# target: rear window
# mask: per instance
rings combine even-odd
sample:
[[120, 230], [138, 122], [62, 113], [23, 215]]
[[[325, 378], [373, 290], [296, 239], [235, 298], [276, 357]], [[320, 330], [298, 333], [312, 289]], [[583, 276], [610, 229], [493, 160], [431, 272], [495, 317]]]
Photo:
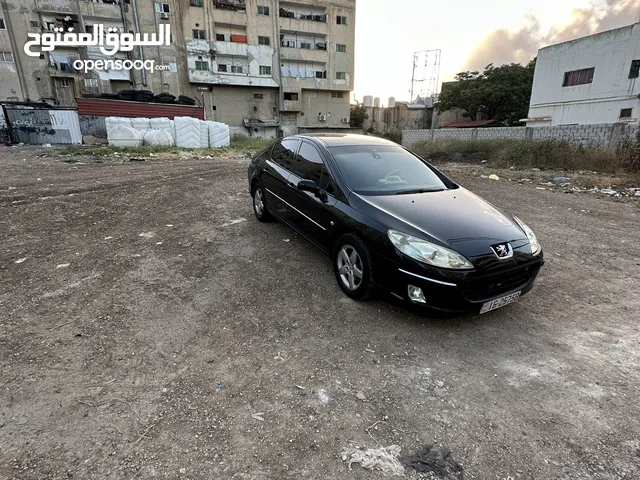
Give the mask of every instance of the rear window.
[[418, 190], [430, 191], [443, 190], [447, 187], [434, 171], [420, 159], [399, 146], [359, 146], [334, 147], [329, 149], [345, 181], [354, 192], [365, 195], [387, 195]]

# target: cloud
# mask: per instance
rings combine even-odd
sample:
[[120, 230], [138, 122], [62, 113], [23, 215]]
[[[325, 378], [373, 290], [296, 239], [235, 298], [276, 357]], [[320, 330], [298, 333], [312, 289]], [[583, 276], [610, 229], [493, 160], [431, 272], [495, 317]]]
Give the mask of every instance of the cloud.
[[475, 47], [465, 61], [464, 70], [482, 70], [490, 63], [497, 65], [514, 62], [525, 64], [537, 55], [538, 49], [547, 45], [558, 43], [630, 24], [638, 20], [639, 9], [638, 0], [601, 0], [594, 3], [589, 8], [577, 9], [572, 10], [572, 20], [566, 25], [553, 27], [547, 32], [542, 32], [538, 19], [531, 15], [526, 17], [524, 26], [517, 30], [498, 29], [491, 32]]

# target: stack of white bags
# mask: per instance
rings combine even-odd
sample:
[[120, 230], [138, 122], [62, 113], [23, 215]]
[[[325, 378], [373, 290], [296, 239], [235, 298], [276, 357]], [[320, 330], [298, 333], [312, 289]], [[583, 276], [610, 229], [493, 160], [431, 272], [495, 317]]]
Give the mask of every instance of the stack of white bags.
[[190, 117], [175, 117], [174, 121], [167, 118], [132, 118], [108, 117], [105, 119], [108, 141], [109, 145], [120, 147], [138, 147], [142, 145], [161, 146], [175, 146], [185, 148], [221, 148], [230, 146], [230, 133], [229, 126], [223, 123], [210, 121], [203, 121]]

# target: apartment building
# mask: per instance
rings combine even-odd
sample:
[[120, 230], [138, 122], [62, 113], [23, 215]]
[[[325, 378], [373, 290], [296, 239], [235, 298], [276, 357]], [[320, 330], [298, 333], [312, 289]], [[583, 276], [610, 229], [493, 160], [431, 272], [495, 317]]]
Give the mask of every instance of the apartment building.
[[[271, 0], [20, 0], [20, 4], [3, 3], [0, 15], [0, 101], [45, 100], [73, 106], [76, 97], [86, 93], [113, 93], [130, 88], [190, 96], [205, 107], [205, 117], [230, 124], [234, 133], [272, 136], [300, 131], [319, 131], [349, 127], [350, 98], [354, 74], [355, 0], [336, 0], [329, 3], [315, 0], [297, 0], [290, 2]], [[170, 46], [141, 46], [127, 52], [119, 51], [114, 58], [153, 61], [158, 70], [118, 70], [79, 72], [72, 67], [76, 59], [107, 59], [96, 47], [56, 48], [37, 57], [26, 56], [23, 49], [28, 33], [43, 33], [57, 28], [89, 33], [99, 24], [128, 33], [157, 33], [161, 24], [171, 25]]]

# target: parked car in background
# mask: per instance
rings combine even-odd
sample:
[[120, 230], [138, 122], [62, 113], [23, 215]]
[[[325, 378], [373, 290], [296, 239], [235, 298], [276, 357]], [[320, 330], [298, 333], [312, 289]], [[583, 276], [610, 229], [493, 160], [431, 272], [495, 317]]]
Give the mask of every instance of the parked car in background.
[[382, 287], [398, 298], [411, 304], [444, 311], [485, 313], [513, 302], [531, 289], [543, 261], [542, 249], [534, 233], [522, 220], [499, 209], [454, 182], [430, 164], [397, 144], [377, 137], [346, 134], [296, 135], [279, 140], [252, 160], [248, 170], [249, 187], [257, 220], [264, 222], [276, 218], [296, 230], [331, 258], [338, 285], [347, 296], [359, 300], [373, 296], [376, 286]]

